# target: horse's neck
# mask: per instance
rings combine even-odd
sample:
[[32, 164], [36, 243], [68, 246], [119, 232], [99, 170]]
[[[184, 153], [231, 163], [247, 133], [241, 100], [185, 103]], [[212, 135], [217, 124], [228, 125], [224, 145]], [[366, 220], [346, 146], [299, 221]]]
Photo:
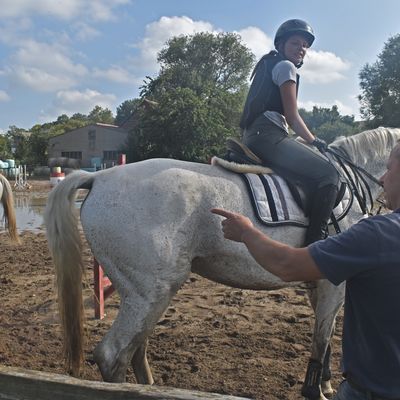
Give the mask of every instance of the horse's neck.
[[366, 150], [359, 146], [356, 139], [354, 144], [352, 141], [349, 145], [347, 141], [338, 148], [343, 151], [346, 158], [350, 160], [353, 164], [362, 170], [357, 170], [347, 165], [348, 169], [350, 170], [350, 174], [354, 179], [355, 183], [361, 181], [353, 174], [359, 174], [365, 181], [368, 186], [367, 190], [371, 191], [372, 198], [375, 199], [381, 194], [382, 188], [361, 171], [363, 170], [376, 179], [378, 179], [382, 176], [386, 169], [386, 161], [390, 153], [390, 147], [388, 147], [384, 150], [379, 148], [374, 156], [374, 148], [371, 143], [372, 147]]

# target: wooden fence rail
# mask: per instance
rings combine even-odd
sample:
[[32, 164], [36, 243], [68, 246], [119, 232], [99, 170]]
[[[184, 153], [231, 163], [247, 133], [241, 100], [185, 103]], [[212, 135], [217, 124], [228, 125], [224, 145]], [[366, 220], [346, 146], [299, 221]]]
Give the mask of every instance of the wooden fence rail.
[[244, 398], [197, 391], [193, 391], [167, 387], [131, 384], [125, 383], [120, 384], [81, 380], [64, 375], [0, 366], [0, 400], [7, 400], [124, 400], [153, 400], [157, 399], [174, 400], [243, 400]]

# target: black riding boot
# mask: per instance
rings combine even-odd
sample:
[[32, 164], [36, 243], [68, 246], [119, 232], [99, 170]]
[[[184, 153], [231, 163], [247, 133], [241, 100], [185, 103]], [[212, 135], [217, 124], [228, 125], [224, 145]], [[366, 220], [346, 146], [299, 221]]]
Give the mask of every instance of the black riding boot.
[[335, 204], [338, 192], [337, 186], [333, 185], [328, 185], [318, 189], [314, 196], [312, 203], [312, 208], [310, 212], [310, 224], [306, 233], [305, 246], [307, 246], [316, 241], [327, 238], [328, 232], [328, 222]]

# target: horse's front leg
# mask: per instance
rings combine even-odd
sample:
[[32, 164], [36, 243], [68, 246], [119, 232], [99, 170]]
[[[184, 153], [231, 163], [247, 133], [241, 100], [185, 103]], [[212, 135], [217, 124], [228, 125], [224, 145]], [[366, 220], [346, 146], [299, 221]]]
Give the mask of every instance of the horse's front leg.
[[319, 280], [317, 284], [316, 288], [311, 290], [310, 298], [315, 314], [315, 322], [313, 336], [311, 355], [307, 370], [305, 381], [302, 388], [302, 394], [306, 399], [315, 400], [326, 399], [325, 394], [330, 396], [333, 392], [330, 382], [330, 350], [329, 346], [331, 338], [333, 334], [336, 316], [342, 306], [344, 299], [344, 284], [337, 287], [326, 280]]

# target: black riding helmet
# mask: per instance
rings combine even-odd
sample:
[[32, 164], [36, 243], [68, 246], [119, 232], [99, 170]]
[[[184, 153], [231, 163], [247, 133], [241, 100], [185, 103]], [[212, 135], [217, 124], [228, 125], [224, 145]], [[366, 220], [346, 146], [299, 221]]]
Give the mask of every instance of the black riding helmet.
[[276, 33], [274, 41], [275, 48], [278, 50], [278, 45], [281, 41], [285, 41], [289, 37], [295, 34], [299, 34], [305, 37], [310, 47], [313, 43], [315, 39], [314, 33], [312, 27], [306, 22], [302, 20], [298, 19], [291, 19], [281, 24]]

